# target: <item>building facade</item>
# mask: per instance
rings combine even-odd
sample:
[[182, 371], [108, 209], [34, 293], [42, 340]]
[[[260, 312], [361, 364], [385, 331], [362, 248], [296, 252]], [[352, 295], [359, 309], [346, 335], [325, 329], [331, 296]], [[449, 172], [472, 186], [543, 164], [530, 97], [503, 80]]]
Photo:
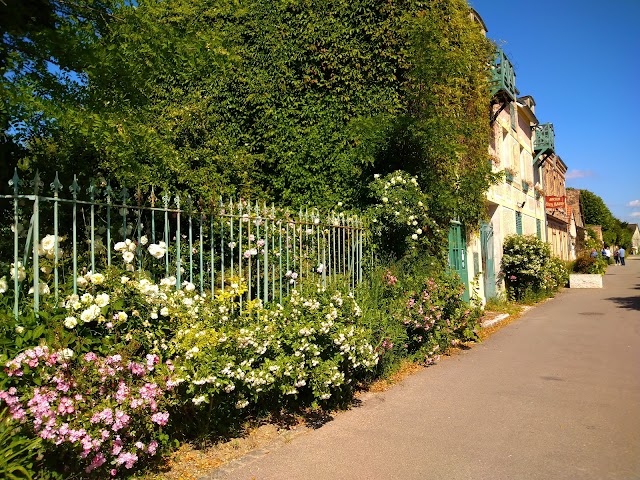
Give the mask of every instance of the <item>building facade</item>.
[[547, 227], [547, 238], [551, 248], [552, 255], [564, 260], [569, 260], [571, 257], [571, 250], [570, 227], [571, 219], [566, 197], [565, 176], [568, 168], [558, 155], [552, 154], [545, 162], [543, 168], [543, 172], [545, 199], [545, 204]]
[[631, 250], [631, 254], [635, 255], [640, 252], [640, 230], [638, 224], [629, 224], [628, 227], [632, 235], [631, 243], [632, 241]]

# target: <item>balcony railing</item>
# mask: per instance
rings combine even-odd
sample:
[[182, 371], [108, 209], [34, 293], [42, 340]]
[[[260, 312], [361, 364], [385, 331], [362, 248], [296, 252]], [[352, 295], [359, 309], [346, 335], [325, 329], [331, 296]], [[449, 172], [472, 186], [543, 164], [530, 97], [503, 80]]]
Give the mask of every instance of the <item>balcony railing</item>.
[[553, 125], [554, 124], [548, 123], [544, 124], [541, 124], [534, 127], [535, 135], [533, 144], [535, 152], [547, 152], [545, 151], [554, 152], [555, 150], [555, 137]]
[[502, 49], [498, 49], [495, 56], [495, 62], [492, 68], [492, 93], [494, 96], [500, 92], [504, 92], [512, 102], [516, 99], [515, 74], [513, 66]]

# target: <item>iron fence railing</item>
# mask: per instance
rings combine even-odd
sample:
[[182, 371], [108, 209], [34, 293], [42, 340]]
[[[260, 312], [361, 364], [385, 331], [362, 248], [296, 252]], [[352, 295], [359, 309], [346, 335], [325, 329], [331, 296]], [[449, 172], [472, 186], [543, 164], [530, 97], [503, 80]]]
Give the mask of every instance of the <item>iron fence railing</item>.
[[32, 181], [21, 180], [16, 172], [10, 183], [12, 194], [0, 195], [0, 257], [1, 276], [13, 291], [14, 315], [18, 316], [21, 296], [32, 294], [34, 311], [39, 311], [42, 295], [49, 295], [57, 305], [63, 285], [77, 293], [79, 276], [89, 271], [96, 273], [112, 265], [119, 265], [130, 270], [146, 271], [157, 281], [162, 278], [175, 277], [176, 289], [189, 282], [201, 292], [224, 291], [231, 278], [240, 277], [246, 280], [248, 288], [243, 300], [260, 299], [264, 302], [281, 302], [294, 286], [322, 284], [343, 280], [353, 289], [362, 279], [363, 251], [367, 237], [367, 230], [362, 218], [333, 212], [324, 215], [314, 208], [294, 213], [271, 205], [229, 200], [206, 204], [189, 196], [164, 192], [158, 197], [153, 189], [147, 192], [122, 188], [116, 191], [107, 181], [93, 181], [83, 190], [75, 177], [70, 186], [64, 188], [57, 175], [46, 191], [38, 173]]

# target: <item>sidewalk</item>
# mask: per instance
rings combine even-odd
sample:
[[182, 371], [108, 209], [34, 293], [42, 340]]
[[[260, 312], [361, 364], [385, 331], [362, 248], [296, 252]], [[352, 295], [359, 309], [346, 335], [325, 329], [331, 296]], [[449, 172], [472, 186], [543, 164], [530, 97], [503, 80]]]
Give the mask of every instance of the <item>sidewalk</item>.
[[365, 395], [360, 406], [339, 415], [320, 429], [298, 436], [289, 443], [247, 456], [203, 478], [207, 480], [324, 479], [434, 479], [513, 480], [640, 479], [640, 259], [630, 258], [625, 266], [610, 266], [601, 290], [566, 290], [552, 300], [537, 307], [467, 352], [442, 360], [440, 364], [423, 370], [386, 392]]

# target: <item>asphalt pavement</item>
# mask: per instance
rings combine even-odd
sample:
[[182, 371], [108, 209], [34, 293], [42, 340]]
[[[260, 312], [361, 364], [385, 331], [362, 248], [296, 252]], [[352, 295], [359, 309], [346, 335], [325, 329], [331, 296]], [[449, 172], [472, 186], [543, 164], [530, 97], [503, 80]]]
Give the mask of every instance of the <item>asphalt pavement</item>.
[[228, 464], [204, 479], [250, 480], [416, 479], [425, 480], [530, 480], [625, 480], [640, 479], [640, 258], [629, 258], [626, 266], [610, 266], [601, 289], [566, 289], [551, 300], [542, 303], [473, 348], [416, 373], [385, 392], [365, 394], [360, 405], [338, 415], [322, 427], [297, 436], [289, 442], [261, 450]]

